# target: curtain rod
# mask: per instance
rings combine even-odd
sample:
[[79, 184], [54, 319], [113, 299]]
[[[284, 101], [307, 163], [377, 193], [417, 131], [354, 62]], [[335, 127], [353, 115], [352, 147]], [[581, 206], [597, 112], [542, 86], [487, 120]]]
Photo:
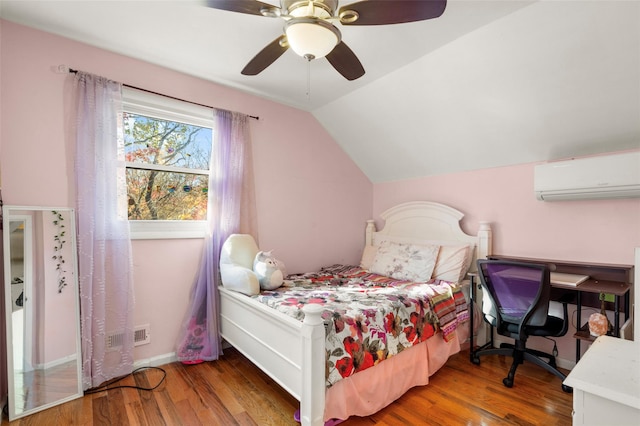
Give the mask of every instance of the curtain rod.
[[[154, 95], [163, 96], [175, 100], [185, 102], [199, 106], [215, 109], [217, 108], [213, 107], [199, 103], [191, 101], [160, 93], [123, 83], [122, 85], [129, 88], [138, 90], [146, 92]], [[61, 65], [58, 67], [58, 71], [63, 72], [67, 71], [68, 73], [72, 73], [77, 74], [78, 70], [66, 67], [65, 65]], [[259, 120], [259, 116], [246, 115], [250, 118], [257, 120]]]

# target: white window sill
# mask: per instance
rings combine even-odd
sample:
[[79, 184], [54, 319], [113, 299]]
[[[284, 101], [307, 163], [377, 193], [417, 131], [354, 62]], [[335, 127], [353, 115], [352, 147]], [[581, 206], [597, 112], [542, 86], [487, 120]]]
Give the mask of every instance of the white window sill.
[[177, 239], [200, 238], [204, 238], [207, 231], [207, 221], [202, 221], [129, 221], [130, 227], [130, 235], [132, 240], [165, 239]]

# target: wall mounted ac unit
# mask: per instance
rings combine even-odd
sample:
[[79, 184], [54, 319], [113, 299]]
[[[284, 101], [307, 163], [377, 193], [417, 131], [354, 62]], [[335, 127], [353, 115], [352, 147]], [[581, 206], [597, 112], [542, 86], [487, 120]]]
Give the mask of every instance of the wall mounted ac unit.
[[535, 166], [534, 175], [534, 191], [538, 200], [548, 201], [594, 199], [629, 198], [640, 197], [640, 151], [546, 163]]

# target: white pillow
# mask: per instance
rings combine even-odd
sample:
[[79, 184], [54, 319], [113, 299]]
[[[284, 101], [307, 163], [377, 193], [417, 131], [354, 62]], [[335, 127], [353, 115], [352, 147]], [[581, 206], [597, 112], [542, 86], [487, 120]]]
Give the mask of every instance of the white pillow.
[[221, 280], [224, 288], [245, 294], [250, 296], [260, 294], [260, 284], [256, 273], [252, 270], [238, 265], [222, 264], [220, 267]]
[[400, 280], [404, 280], [420, 282], [425, 282], [431, 279], [432, 274], [437, 258], [440, 246], [434, 245], [403, 244], [385, 241], [380, 244], [370, 270], [375, 273], [382, 275], [389, 276]]
[[366, 245], [363, 250], [362, 256], [360, 264], [360, 267], [369, 271], [377, 253], [378, 246]]
[[471, 254], [472, 250], [472, 246], [468, 245], [442, 245], [440, 249], [433, 273], [433, 278], [448, 281], [454, 283], [464, 280], [467, 271], [471, 264], [472, 258]]
[[252, 236], [247, 234], [231, 234], [222, 246], [220, 258], [220, 272], [222, 284], [225, 288], [249, 295], [257, 295], [260, 291], [260, 286], [257, 275], [253, 272], [253, 261], [258, 251], [258, 248]]
[[259, 250], [259, 249], [253, 237], [248, 234], [231, 234], [224, 243], [221, 249], [220, 260], [220, 264], [228, 264], [240, 266], [250, 269], [253, 269], [253, 265], [254, 259]]

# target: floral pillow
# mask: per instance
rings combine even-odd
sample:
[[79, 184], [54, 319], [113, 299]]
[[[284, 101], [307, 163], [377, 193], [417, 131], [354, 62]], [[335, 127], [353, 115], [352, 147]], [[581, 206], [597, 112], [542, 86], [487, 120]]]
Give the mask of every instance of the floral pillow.
[[425, 282], [430, 280], [435, 266], [440, 246], [436, 245], [403, 244], [385, 241], [380, 244], [370, 269], [371, 272], [401, 280], [420, 282]]

